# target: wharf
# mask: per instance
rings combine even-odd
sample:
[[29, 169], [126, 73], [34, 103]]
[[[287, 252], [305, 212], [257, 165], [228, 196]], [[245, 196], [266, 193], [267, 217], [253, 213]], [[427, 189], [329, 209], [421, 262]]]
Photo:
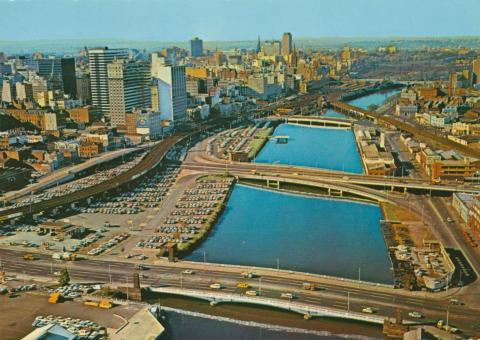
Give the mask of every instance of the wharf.
[[150, 311], [148, 307], [146, 307], [137, 312], [131, 319], [129, 319], [125, 325], [117, 330], [118, 331], [111, 336], [111, 340], [124, 340], [139, 339], [139, 337], [149, 340], [152, 339], [158, 339], [163, 333], [166, 330]]

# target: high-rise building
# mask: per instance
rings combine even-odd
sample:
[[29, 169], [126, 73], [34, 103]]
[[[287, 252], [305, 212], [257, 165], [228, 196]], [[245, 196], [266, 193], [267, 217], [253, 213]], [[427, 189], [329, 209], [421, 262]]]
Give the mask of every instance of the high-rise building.
[[75, 59], [72, 57], [58, 58], [60, 57], [51, 57], [49, 58], [44, 58], [36, 60], [37, 64], [38, 75], [47, 79], [52, 83], [54, 88], [61, 90], [66, 94], [74, 98], [76, 97], [75, 67]]
[[139, 108], [149, 107], [151, 103], [150, 100], [150, 69], [147, 64], [125, 59], [119, 59], [114, 61], [107, 66], [108, 78], [109, 100], [109, 108], [110, 122], [113, 127], [126, 124], [126, 120], [125, 113], [132, 110], [134, 107]]
[[16, 97], [18, 100], [27, 101], [33, 101], [34, 97], [33, 96], [33, 88], [31, 83], [25, 82], [17, 82], [16, 85]]
[[76, 85], [77, 93], [76, 98], [82, 100], [84, 104], [91, 104], [90, 80], [89, 76], [85, 74], [86, 75], [79, 76], [76, 80]]
[[478, 57], [473, 61], [472, 65], [473, 81], [473, 85], [480, 84], [480, 57]]
[[292, 52], [292, 34], [289, 32], [284, 32], [282, 38], [282, 55], [285, 56], [289, 56]]
[[165, 63], [165, 59], [161, 57], [158, 53], [152, 53], [151, 74], [154, 82], [157, 86], [158, 90], [158, 106], [164, 118], [175, 123], [185, 121], [187, 117], [186, 113], [187, 103], [186, 81], [185, 72], [185, 66], [176, 66]]
[[196, 37], [191, 40], [190, 39], [191, 55], [193, 57], [197, 57], [202, 56], [203, 52], [203, 40], [202, 40], [197, 37]]
[[75, 59], [72, 57], [65, 57], [61, 59], [61, 66], [62, 74], [63, 90], [64, 94], [71, 96], [72, 98], [76, 98], [77, 91], [76, 90], [76, 80]]
[[280, 55], [281, 51], [281, 42], [277, 40], [273, 40], [269, 41], [265, 41], [262, 47], [262, 50], [265, 56], [275, 56]]
[[97, 112], [101, 115], [109, 122], [109, 99], [108, 80], [107, 65], [115, 59], [128, 58], [128, 49], [110, 49], [107, 47], [101, 47], [88, 50], [90, 74], [90, 84], [92, 101], [92, 105], [97, 108]]

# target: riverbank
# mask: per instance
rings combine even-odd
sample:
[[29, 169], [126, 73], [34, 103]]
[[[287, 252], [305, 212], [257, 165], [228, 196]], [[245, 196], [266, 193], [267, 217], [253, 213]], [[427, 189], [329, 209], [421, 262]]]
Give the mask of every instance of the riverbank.
[[[310, 339], [309, 334], [316, 338], [346, 338], [363, 339], [367, 337], [382, 338], [382, 330], [380, 326], [362, 323], [323, 318], [315, 318], [305, 321], [300, 315], [274, 309], [259, 307], [251, 307], [243, 305], [221, 304], [214, 307], [210, 306], [208, 302], [204, 301], [186, 298], [167, 296], [162, 296], [158, 299], [150, 302], [158, 302], [163, 306], [174, 308], [182, 315], [189, 315], [185, 311], [204, 314], [196, 317], [200, 320], [191, 328], [187, 324], [183, 325], [196, 332], [202, 331], [202, 323], [209, 319], [216, 322], [214, 324], [210, 323], [204, 326], [212, 330], [218, 329], [223, 333], [226, 328], [229, 332], [229, 339], [245, 339], [242, 334], [250, 334], [249, 339], [275, 339], [287, 337], [291, 339]], [[161, 339], [175, 339], [188, 338], [188, 334], [183, 333], [177, 338], [174, 331], [167, 319], [162, 321], [163, 326], [167, 329], [167, 334]], [[255, 336], [263, 334], [276, 327], [273, 325], [279, 326], [277, 331], [273, 333], [276, 337], [267, 338]], [[210, 333], [212, 339], [225, 339], [218, 337], [214, 337], [215, 333]], [[239, 338], [235, 338], [234, 334], [240, 334]], [[189, 319], [189, 323], [196, 321]], [[253, 327], [254, 332], [250, 333]], [[252, 322], [257, 323], [252, 326]], [[236, 332], [232, 332], [234, 328]]]
[[182, 196], [177, 201], [174, 208], [164, 220], [164, 225], [157, 229], [158, 237], [164, 244], [159, 253], [165, 253], [173, 241], [176, 245], [176, 256], [183, 257], [187, 255], [203, 240], [207, 237], [210, 231], [222, 214], [235, 181], [233, 177], [226, 175], [206, 175], [196, 179], [194, 184], [183, 192]]

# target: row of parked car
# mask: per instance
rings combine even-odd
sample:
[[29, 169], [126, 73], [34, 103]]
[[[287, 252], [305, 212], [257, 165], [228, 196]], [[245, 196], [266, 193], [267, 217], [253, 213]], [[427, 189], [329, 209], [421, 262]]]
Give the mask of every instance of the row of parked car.
[[100, 254], [113, 247], [126, 239], [130, 236], [129, 234], [125, 232], [113, 237], [109, 240], [102, 243], [96, 248], [93, 249], [88, 252], [88, 255], [92, 255], [95, 256]]
[[14, 204], [12, 207], [15, 208], [25, 206], [34, 203], [39, 203], [43, 201], [57, 197], [60, 197], [98, 184], [115, 177], [132, 168], [137, 164], [138, 164], [145, 154], [143, 153], [130, 161], [113, 168], [101, 171], [86, 177], [66, 183], [68, 184], [55, 187], [34, 195], [29, 196], [23, 200]]
[[98, 324], [92, 321], [86, 320], [77, 319], [73, 319], [69, 317], [65, 317], [49, 315], [47, 316], [37, 316], [31, 326], [39, 328], [48, 325], [53, 324], [57, 324], [66, 329], [70, 332], [76, 335], [76, 339], [86, 339], [90, 340], [105, 339], [107, 338], [107, 333], [105, 327]]

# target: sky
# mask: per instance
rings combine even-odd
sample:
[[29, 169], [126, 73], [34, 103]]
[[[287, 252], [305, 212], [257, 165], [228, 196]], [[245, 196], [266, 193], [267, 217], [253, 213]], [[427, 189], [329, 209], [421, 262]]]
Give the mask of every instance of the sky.
[[279, 38], [283, 32], [289, 31], [296, 37], [383, 37], [401, 36], [410, 37], [480, 36], [480, 0], [0, 0], [0, 40], [14, 41], [44, 39], [77, 39], [108, 38], [165, 41], [185, 41], [197, 35], [205, 40], [255, 40], [259, 34], [263, 39]]

